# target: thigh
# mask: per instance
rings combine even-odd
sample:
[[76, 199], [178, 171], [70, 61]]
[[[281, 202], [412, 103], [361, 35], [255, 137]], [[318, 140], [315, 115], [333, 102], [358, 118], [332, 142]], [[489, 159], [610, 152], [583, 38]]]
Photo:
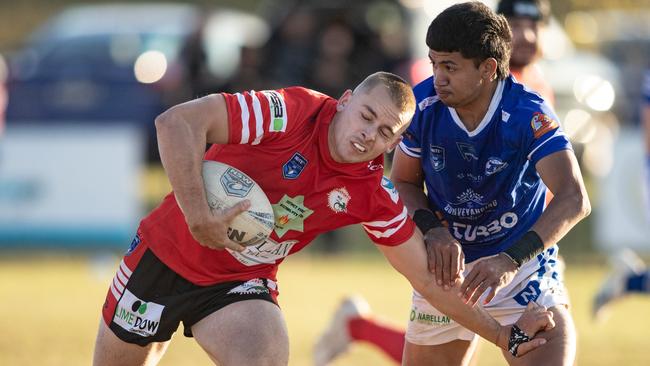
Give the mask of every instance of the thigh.
[[407, 341], [405, 345], [403, 359], [403, 365], [410, 366], [423, 366], [427, 365], [446, 366], [465, 366], [470, 365], [470, 361], [478, 343], [478, 337], [474, 337], [472, 341], [455, 340], [444, 344], [436, 345], [419, 345], [411, 343]]
[[549, 331], [538, 333], [534, 338], [545, 338], [548, 342], [541, 347], [521, 357], [517, 358], [513, 357], [510, 353], [503, 351], [505, 357], [509, 364], [514, 366], [527, 365], [562, 365], [569, 366], [574, 364], [576, 353], [576, 332], [573, 320], [568, 310], [565, 306], [557, 306], [551, 308], [556, 324], [555, 328]]
[[193, 336], [214, 362], [223, 366], [238, 365], [288, 365], [289, 345], [288, 335], [284, 318], [278, 306], [268, 301], [262, 300], [246, 300], [233, 303], [211, 314], [194, 324], [191, 328]]
[[102, 318], [100, 322], [96, 340], [93, 361], [93, 366], [138, 366], [153, 365], [157, 364], [169, 344], [169, 341], [151, 343], [144, 347], [122, 341], [108, 328]]

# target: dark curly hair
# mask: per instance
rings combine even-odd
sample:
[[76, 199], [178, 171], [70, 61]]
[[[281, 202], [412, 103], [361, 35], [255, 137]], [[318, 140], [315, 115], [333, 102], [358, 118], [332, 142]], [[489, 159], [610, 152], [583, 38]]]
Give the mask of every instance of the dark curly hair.
[[488, 58], [494, 58], [497, 62], [497, 78], [503, 81], [509, 74], [509, 61], [512, 49], [512, 35], [505, 16], [495, 14], [488, 6], [478, 2], [467, 2], [454, 5], [446, 9], [435, 18], [429, 26], [426, 38], [426, 43], [431, 50], [442, 52], [460, 52], [464, 58], [473, 59], [476, 66]]

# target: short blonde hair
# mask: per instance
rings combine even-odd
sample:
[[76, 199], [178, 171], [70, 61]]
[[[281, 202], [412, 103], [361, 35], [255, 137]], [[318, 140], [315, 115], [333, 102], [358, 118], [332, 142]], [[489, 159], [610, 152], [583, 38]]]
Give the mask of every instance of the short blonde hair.
[[416, 103], [414, 95], [411, 87], [404, 79], [397, 75], [387, 72], [380, 71], [372, 74], [367, 77], [354, 89], [354, 93], [361, 92], [368, 92], [380, 84], [385, 87], [391, 99], [399, 109], [402, 112], [414, 113]]

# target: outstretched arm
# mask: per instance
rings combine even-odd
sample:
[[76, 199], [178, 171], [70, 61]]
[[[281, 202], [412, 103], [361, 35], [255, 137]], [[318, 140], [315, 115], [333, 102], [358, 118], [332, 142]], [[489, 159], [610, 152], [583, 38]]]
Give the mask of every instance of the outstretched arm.
[[[507, 350], [512, 326], [502, 326], [479, 306], [472, 306], [465, 303], [459, 296], [459, 283], [450, 291], [446, 291], [436, 284], [434, 277], [427, 269], [426, 252], [420, 234], [417, 230], [408, 241], [398, 246], [392, 247], [377, 245], [394, 268], [405, 276], [411, 284], [430, 304], [462, 325], [503, 349]], [[515, 324], [531, 337], [539, 331], [554, 328], [552, 313], [543, 308], [538, 308], [527, 310]], [[545, 340], [539, 338], [520, 345], [518, 351], [518, 355], [522, 355], [544, 344]]]
[[195, 239], [202, 245], [216, 249], [229, 248], [240, 252], [244, 247], [229, 240], [227, 236], [227, 224], [236, 216], [248, 208], [248, 202], [238, 204], [216, 215], [212, 214], [207, 203], [202, 177], [202, 164], [206, 143], [228, 144], [228, 115], [224, 96], [217, 94], [213, 94], [205, 97], [174, 106], [156, 118], [157, 137], [162, 164], [168, 176], [177, 201], [184, 215], [189, 228]]

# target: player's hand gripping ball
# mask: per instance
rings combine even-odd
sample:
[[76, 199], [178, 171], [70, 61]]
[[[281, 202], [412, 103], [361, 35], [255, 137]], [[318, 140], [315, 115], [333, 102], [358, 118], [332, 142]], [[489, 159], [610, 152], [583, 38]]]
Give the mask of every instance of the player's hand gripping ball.
[[274, 215], [272, 207], [266, 195], [258, 184], [240, 170], [226, 164], [214, 161], [204, 161], [202, 173], [207, 200], [211, 210], [223, 210], [231, 207], [241, 201], [248, 199], [251, 204], [248, 210], [235, 217], [228, 228], [228, 237], [233, 241], [244, 246], [248, 246], [261, 244], [267, 239], [274, 227]]

